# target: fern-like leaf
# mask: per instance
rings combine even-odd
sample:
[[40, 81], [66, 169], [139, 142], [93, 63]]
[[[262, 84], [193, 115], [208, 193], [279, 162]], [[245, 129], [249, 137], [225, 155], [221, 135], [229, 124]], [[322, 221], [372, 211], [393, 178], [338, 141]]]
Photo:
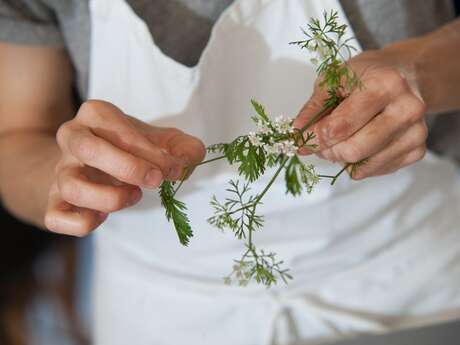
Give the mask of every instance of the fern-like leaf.
[[189, 219], [186, 213], [187, 207], [183, 202], [176, 199], [175, 196], [174, 182], [164, 181], [160, 187], [159, 194], [160, 194], [161, 202], [165, 210], [166, 217], [168, 221], [172, 221], [176, 230], [180, 243], [185, 246], [189, 245], [190, 238], [194, 236], [190, 224]]

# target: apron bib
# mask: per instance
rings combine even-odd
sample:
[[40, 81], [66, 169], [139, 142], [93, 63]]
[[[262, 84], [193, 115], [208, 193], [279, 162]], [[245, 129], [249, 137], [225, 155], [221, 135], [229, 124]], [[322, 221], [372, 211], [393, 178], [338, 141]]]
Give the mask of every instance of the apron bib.
[[[230, 272], [232, 260], [240, 256], [244, 245], [230, 233], [221, 233], [206, 223], [213, 210], [208, 206], [211, 195], [222, 198], [227, 180], [236, 175], [223, 164], [198, 169], [181, 191], [181, 199], [187, 203], [195, 235], [188, 248], [180, 246], [173, 228], [166, 220], [156, 192], [146, 192], [143, 201], [135, 207], [112, 215], [96, 233], [95, 318], [95, 343], [99, 345], [135, 344], [217, 344], [222, 345], [309, 344], [359, 332], [380, 332], [459, 316], [460, 250], [459, 217], [460, 195], [453, 165], [429, 155], [424, 161], [390, 176], [355, 183], [345, 177], [332, 189], [325, 181], [310, 195], [300, 198], [287, 197], [283, 181], [275, 184], [265, 200], [266, 227], [254, 237], [260, 248], [277, 252], [290, 268], [295, 279], [287, 286], [281, 285], [269, 290], [253, 285], [243, 289], [224, 285], [221, 277]], [[210, 40], [196, 67], [189, 68], [166, 56], [156, 45], [147, 27], [124, 0], [92, 0], [90, 4], [92, 23], [92, 36], [89, 97], [111, 102], [141, 120], [155, 125], [177, 127], [200, 138], [207, 144], [226, 141], [252, 130], [250, 99], [254, 98], [264, 104], [270, 114], [294, 116], [309, 97], [316, 76], [307, 54], [287, 44], [301, 36], [299, 29], [312, 17], [320, 17], [324, 10], [337, 9], [342, 22], [348, 23], [337, 0], [236, 0], [221, 16], [214, 26]], [[310, 157], [321, 173], [334, 173], [338, 167]], [[269, 171], [254, 188], [263, 187], [270, 176]]]

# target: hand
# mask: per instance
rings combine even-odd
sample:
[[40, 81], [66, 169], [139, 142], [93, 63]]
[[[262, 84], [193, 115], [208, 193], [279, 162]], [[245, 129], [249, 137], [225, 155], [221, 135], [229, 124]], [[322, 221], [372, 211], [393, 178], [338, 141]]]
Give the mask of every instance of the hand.
[[[420, 96], [411, 67], [400, 64], [396, 54], [381, 50], [362, 53], [348, 62], [351, 68], [358, 76], [362, 83], [362, 88], [354, 90], [338, 107], [306, 131], [316, 133], [315, 144], [319, 145], [314, 151], [318, 156], [331, 161], [344, 163], [353, 163], [368, 158], [367, 162], [354, 171], [352, 178], [359, 179], [391, 173], [424, 157], [426, 150], [425, 144], [428, 133], [424, 115], [426, 108]], [[324, 99], [328, 96], [317, 81], [313, 95], [303, 108], [295, 121], [294, 125], [300, 128], [322, 108]], [[301, 155], [313, 152], [302, 148]]]
[[112, 104], [100, 101], [89, 101], [83, 104], [75, 118], [61, 126], [57, 134], [57, 141], [63, 155], [56, 167], [56, 178], [50, 190], [47, 211], [45, 217], [45, 225], [51, 231], [70, 235], [81, 236], [87, 235], [105, 221], [109, 213], [129, 207], [139, 202], [142, 196], [141, 187], [150, 188], [157, 188], [163, 180], [178, 180], [184, 177], [184, 167], [198, 164], [205, 156], [204, 144], [198, 139], [173, 128], [160, 128], [154, 127], [126, 115]]

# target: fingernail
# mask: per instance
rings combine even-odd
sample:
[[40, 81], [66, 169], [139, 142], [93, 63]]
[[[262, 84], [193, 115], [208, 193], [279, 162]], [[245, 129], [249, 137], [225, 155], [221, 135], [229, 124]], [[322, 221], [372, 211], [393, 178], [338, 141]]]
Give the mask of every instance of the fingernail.
[[142, 194], [141, 190], [137, 189], [136, 189], [131, 192], [131, 193], [129, 201], [129, 206], [133, 205], [139, 202], [142, 196]]
[[180, 164], [185, 165], [183, 166], [188, 166], [190, 164], [189, 161], [189, 157], [185, 154], [183, 154], [176, 158]]
[[171, 170], [169, 178], [173, 180], [177, 180], [182, 179], [183, 175], [183, 168], [180, 166], [174, 166]]
[[146, 187], [151, 188], [157, 188], [161, 183], [163, 177], [161, 171], [160, 171], [156, 169], [151, 169], [146, 175], [144, 181]]
[[104, 221], [108, 216], [108, 214], [107, 213], [99, 212], [98, 215], [98, 217], [100, 221]]
[[313, 153], [313, 151], [307, 148], [303, 147], [299, 149], [298, 152], [301, 155], [309, 155]]

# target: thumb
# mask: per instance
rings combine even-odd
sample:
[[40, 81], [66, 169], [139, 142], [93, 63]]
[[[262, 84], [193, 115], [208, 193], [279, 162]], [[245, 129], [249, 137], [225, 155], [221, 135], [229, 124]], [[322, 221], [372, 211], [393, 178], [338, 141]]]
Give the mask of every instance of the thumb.
[[[293, 126], [300, 129], [307, 125], [310, 122], [314, 121], [316, 116], [321, 113], [321, 112], [324, 107], [324, 103], [328, 96], [327, 91], [319, 87], [315, 87], [315, 89], [312, 95], [308, 101], [304, 105], [294, 121]], [[326, 115], [325, 113], [321, 115]]]
[[[316, 87], [312, 95], [303, 107], [296, 118], [293, 123], [294, 128], [298, 128], [299, 130], [303, 130], [303, 136], [306, 141], [310, 132], [315, 132], [315, 124], [323, 117], [331, 113], [332, 109], [324, 110], [324, 103], [328, 96], [327, 91], [326, 91], [319, 87]], [[299, 149], [299, 154], [303, 155], [310, 154], [316, 151], [313, 145], [318, 145], [319, 143], [317, 138], [310, 138], [308, 142], [310, 146], [308, 147], [303, 147]]]

